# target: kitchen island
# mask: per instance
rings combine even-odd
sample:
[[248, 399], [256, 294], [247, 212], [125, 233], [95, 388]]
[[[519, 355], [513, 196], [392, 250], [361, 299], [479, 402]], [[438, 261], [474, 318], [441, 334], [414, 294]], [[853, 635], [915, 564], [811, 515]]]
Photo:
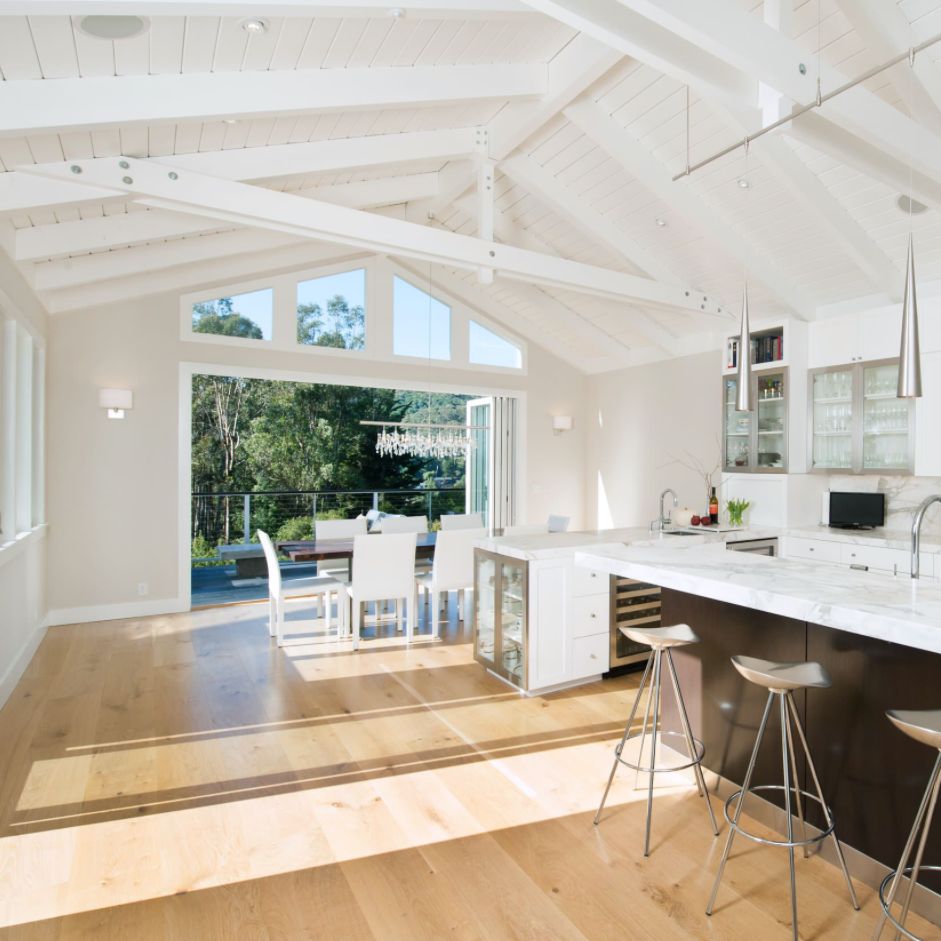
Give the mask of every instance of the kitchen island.
[[[662, 587], [662, 623], [689, 623], [702, 641], [675, 654], [694, 733], [706, 744], [705, 766], [717, 775], [724, 790], [742, 782], [767, 692], [744, 681], [728, 662], [732, 655], [743, 654], [774, 660], [822, 662], [834, 681], [830, 689], [802, 691], [796, 698], [827, 801], [833, 808], [841, 841], [859, 852], [851, 855], [854, 873], [871, 882], [879, 872], [868, 860], [895, 867], [936, 755], [896, 731], [885, 717], [885, 710], [941, 708], [941, 584], [832, 567], [802, 560], [772, 558], [727, 552], [722, 545], [596, 546], [576, 553], [576, 564], [616, 575], [648, 580]], [[780, 784], [780, 747], [770, 735], [763, 745], [756, 770], [756, 783]], [[927, 860], [941, 860], [941, 841], [936, 834], [929, 842]], [[797, 769], [807, 789], [806, 768]]]

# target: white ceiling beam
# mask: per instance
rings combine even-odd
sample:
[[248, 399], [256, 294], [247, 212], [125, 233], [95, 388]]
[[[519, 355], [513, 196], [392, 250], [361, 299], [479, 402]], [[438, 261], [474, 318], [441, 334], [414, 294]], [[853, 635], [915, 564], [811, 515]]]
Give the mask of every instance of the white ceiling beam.
[[[149, 158], [153, 162], [225, 179], [245, 181], [269, 181], [312, 174], [432, 160], [446, 161], [476, 153], [478, 128], [464, 128], [376, 135], [361, 137], [173, 155]], [[91, 202], [100, 202], [114, 196], [111, 191], [70, 181], [65, 183], [15, 171], [0, 174], [0, 213], [27, 213], [31, 210]]]
[[[54, 291], [43, 292], [42, 300], [50, 314], [58, 314], [115, 303], [126, 303], [131, 299], [161, 294], [187, 292], [244, 279], [248, 270], [255, 277], [363, 257], [363, 253], [353, 253], [341, 247], [304, 240], [272, 248], [270, 241], [263, 240], [266, 233], [239, 233], [238, 253], [232, 253], [234, 242], [219, 236], [205, 236], [200, 241], [218, 240], [215, 251], [220, 253], [208, 259], [190, 260], [183, 253], [172, 266], [146, 271], [134, 269], [132, 273]], [[143, 253], [148, 250], [128, 249], [127, 252]], [[254, 235], [254, 242], [248, 239], [245, 235]]]
[[[685, 310], [698, 308], [698, 298], [688, 289], [561, 258], [539, 254], [357, 210], [248, 185], [179, 171], [172, 173], [149, 161], [128, 160], [124, 169], [112, 157], [30, 167], [23, 171], [62, 180], [81, 178], [86, 183], [113, 188], [147, 205], [204, 215], [229, 222], [334, 242], [370, 251], [388, 252], [474, 270], [491, 266], [503, 277], [609, 297]], [[74, 165], [82, 169], [81, 175], [73, 172]]]
[[97, 128], [195, 120], [234, 119], [276, 114], [280, 116], [337, 110], [376, 109], [492, 99], [500, 100], [544, 95], [547, 88], [547, 67], [541, 64], [489, 65], [423, 66], [167, 74], [57, 79], [53, 81], [17, 80], [0, 83], [0, 134], [17, 135], [61, 132], [83, 128]]
[[[478, 142], [481, 156], [500, 161], [509, 155], [558, 114], [560, 110], [596, 82], [620, 60], [620, 54], [584, 35], [577, 35], [549, 62], [546, 92], [539, 100], [524, 102], [510, 101], [481, 133]], [[473, 185], [475, 169], [471, 168], [462, 172], [458, 169], [442, 185], [438, 196], [413, 210], [413, 217], [418, 221], [439, 216]]]
[[815, 306], [786, 275], [754, 249], [748, 240], [722, 221], [713, 209], [698, 197], [685, 179], [674, 183], [669, 170], [635, 138], [593, 102], [582, 101], [565, 109], [565, 116], [636, 179], [688, 223], [694, 225], [705, 236], [720, 244], [730, 258], [746, 266], [751, 275], [764, 283], [767, 288], [780, 299], [793, 315], [801, 319], [812, 319]]
[[[648, 65], [694, 88], [709, 100], [742, 135], [754, 133], [762, 126], [762, 114], [758, 107], [757, 84], [738, 70], [692, 44], [688, 39], [674, 34], [630, 9], [618, 3], [612, 5], [599, 0], [534, 0], [534, 5], [567, 23], [587, 30]], [[771, 171], [855, 262], [870, 283], [879, 290], [895, 292], [898, 280], [894, 267], [882, 251], [811, 172], [779, 141], [767, 137], [755, 147]], [[780, 24], [787, 22], [786, 10], [779, 2], [766, 11], [768, 21]], [[777, 31], [769, 26], [762, 26], [773, 33]]]
[[[618, 0], [610, 4], [602, 0], [561, 0], [565, 5], [595, 2], [604, 6], [624, 6], [668, 30], [754, 80], [760, 80], [796, 103], [805, 104], [812, 102], [816, 94], [816, 69], [806, 48], [745, 11], [736, 0], [711, 0], [708, 4], [695, 0]], [[912, 119], [862, 86], [857, 86], [824, 104], [821, 115], [900, 159], [912, 159], [917, 169], [941, 180], [941, 137]], [[820, 69], [823, 93], [847, 83], [849, 77], [824, 63]], [[797, 64], [809, 63], [803, 76]]]
[[[887, 3], [882, 0], [837, 0], [838, 5], [854, 30], [873, 53], [877, 61], [886, 61], [918, 43], [912, 34], [912, 27], [898, 3]], [[915, 59], [914, 70], [905, 62], [893, 66], [888, 73], [895, 89], [915, 117], [937, 133], [941, 133], [941, 72], [924, 52]]]
[[609, 250], [630, 266], [634, 273], [671, 283], [678, 283], [677, 277], [648, 251], [605, 216], [591, 208], [581, 196], [562, 184], [533, 158], [517, 154], [501, 162], [499, 169], [519, 186], [535, 195], [544, 205], [579, 230], [585, 237]]
[[[16, 261], [34, 261], [105, 249], [111, 249], [205, 233], [219, 229], [220, 224], [205, 217], [158, 209], [149, 209], [86, 219], [21, 228], [16, 231], [14, 256]], [[430, 198], [437, 190], [437, 174], [427, 173], [315, 187], [298, 191], [297, 195], [361, 209], [375, 208], [407, 202], [412, 199]]]
[[374, 18], [380, 15], [391, 15], [393, 10], [401, 10], [424, 19], [516, 19], [533, 16], [528, 7], [517, 0], [411, 0], [404, 9], [397, 0], [370, 0], [365, 4], [356, 0], [336, 0], [332, 3], [308, 4], [298, 0], [4, 0], [4, 15], [60, 15], [75, 16], [98, 15], [187, 16], [355, 18]]

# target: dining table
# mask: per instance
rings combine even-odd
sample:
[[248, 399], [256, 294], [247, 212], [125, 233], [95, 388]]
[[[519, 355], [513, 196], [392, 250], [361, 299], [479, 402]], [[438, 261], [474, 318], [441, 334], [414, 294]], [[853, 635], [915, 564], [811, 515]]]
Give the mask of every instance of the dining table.
[[[277, 549], [294, 562], [320, 562], [330, 560], [344, 559], [349, 561], [352, 574], [354, 538], [344, 539], [300, 540], [281, 541], [277, 543]], [[416, 534], [416, 559], [433, 559], [437, 533], [433, 532]]]

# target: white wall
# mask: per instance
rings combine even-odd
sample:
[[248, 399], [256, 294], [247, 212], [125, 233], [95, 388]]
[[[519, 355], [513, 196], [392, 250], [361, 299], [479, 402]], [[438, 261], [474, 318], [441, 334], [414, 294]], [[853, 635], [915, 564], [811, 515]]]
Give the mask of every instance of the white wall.
[[[43, 636], [46, 611], [45, 570], [45, 529], [40, 524], [17, 534], [15, 539], [0, 546], [0, 706], [6, 700]], [[46, 329], [46, 312], [6, 254], [0, 249], [0, 323], [14, 321], [32, 337], [35, 344], [41, 347]], [[35, 477], [30, 473], [30, 484], [35, 488], [42, 482], [42, 467], [38, 467]], [[41, 514], [39, 519], [27, 521], [27, 526], [41, 522], [42, 507], [30, 502], [31, 512]]]
[[[676, 460], [691, 464], [691, 456], [712, 468], [719, 462], [721, 379], [715, 351], [589, 377], [587, 398], [588, 426], [585, 523], [601, 527], [645, 525], [657, 517], [659, 493], [669, 486], [677, 492], [680, 506], [688, 506], [696, 513], [709, 508], [702, 477]], [[716, 486], [720, 481], [718, 472], [713, 476]]]
[[[56, 623], [174, 610], [180, 599], [179, 476], [179, 378], [181, 362], [282, 371], [285, 377], [320, 381], [364, 377], [409, 388], [421, 387], [416, 378], [463, 392], [518, 390], [525, 393], [525, 479], [521, 482], [528, 504], [527, 519], [544, 520], [550, 511], [572, 516], [574, 525], [581, 525], [585, 428], [582, 411], [586, 378], [572, 368], [530, 344], [528, 374], [484, 373], [397, 363], [371, 363], [358, 356], [326, 355], [312, 348], [289, 352], [181, 341], [178, 295], [170, 294], [51, 318], [48, 359], [48, 514], [55, 523], [49, 534], [49, 618]], [[124, 421], [108, 421], [96, 402], [99, 387], [130, 388], [134, 393], [134, 407]], [[558, 437], [552, 436], [550, 412], [573, 414], [576, 430]], [[144, 599], [136, 591], [142, 581], [149, 587]]]

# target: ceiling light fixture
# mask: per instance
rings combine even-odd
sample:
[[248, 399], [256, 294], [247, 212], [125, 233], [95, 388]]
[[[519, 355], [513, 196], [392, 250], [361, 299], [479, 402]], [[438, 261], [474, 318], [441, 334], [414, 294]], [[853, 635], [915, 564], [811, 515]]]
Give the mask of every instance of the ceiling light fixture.
[[750, 186], [750, 182], [745, 178], [738, 178], [737, 183], [738, 187], [742, 189], [748, 189]]
[[925, 204], [905, 194], [900, 194], [896, 201], [897, 207], [906, 215], [920, 214], [926, 212], [928, 208]]
[[269, 27], [267, 21], [261, 18], [248, 18], [243, 20], [240, 24], [243, 30], [251, 34], [261, 34], [267, 32]]
[[223, 119], [223, 123], [229, 125], [233, 125], [237, 124], [237, 119], [227, 118], [228, 119]]
[[388, 15], [392, 17], [398, 19], [406, 17], [406, 11], [402, 8], [395, 7], [397, 8], [392, 8], [388, 11]]
[[134, 38], [146, 32], [149, 27], [149, 22], [148, 18], [132, 15], [89, 15], [81, 18], [78, 25], [81, 32], [90, 37], [111, 41]]
[[661, 227], [666, 227], [668, 222], [664, 219], [659, 217], [655, 219], [656, 226]]

